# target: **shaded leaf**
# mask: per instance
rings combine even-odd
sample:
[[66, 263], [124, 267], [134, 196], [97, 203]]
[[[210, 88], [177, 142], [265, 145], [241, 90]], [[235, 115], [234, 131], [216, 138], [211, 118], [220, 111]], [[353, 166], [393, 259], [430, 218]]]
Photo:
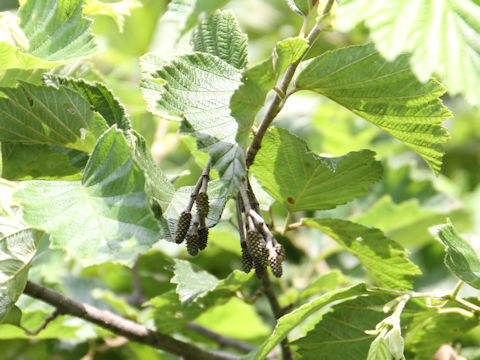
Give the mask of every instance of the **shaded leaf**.
[[367, 268], [375, 281], [385, 287], [397, 289], [409, 289], [413, 287], [413, 281], [415, 276], [421, 274], [417, 266], [408, 260], [407, 255], [407, 250], [402, 247], [392, 240], [388, 238], [378, 229], [369, 227], [343, 220], [326, 219], [303, 219], [303, 224], [320, 230], [329, 236], [347, 250], [357, 257], [362, 264]]
[[251, 168], [262, 187], [273, 197], [291, 211], [329, 209], [352, 200], [366, 193], [371, 185], [380, 179], [383, 169], [380, 163], [375, 160], [373, 151], [366, 150], [352, 152], [342, 157], [332, 158], [321, 157], [309, 151], [304, 141], [284, 129], [278, 128], [270, 128], [263, 139], [262, 145]]
[[338, 24], [342, 30], [350, 30], [357, 24], [364, 21], [377, 48], [387, 60], [392, 61], [403, 53], [408, 52], [412, 54], [410, 64], [413, 71], [422, 82], [427, 82], [432, 74], [437, 74], [444, 81], [452, 95], [460, 93], [465, 96], [471, 104], [480, 104], [480, 98], [478, 91], [480, 84], [480, 49], [479, 45], [480, 27], [480, 3], [475, 0], [439, 0], [435, 1], [423, 0], [395, 0], [391, 1], [373, 0], [347, 0], [342, 2], [339, 9]]
[[241, 32], [238, 23], [235, 18], [233, 12], [229, 11], [217, 11], [198, 26], [195, 31], [192, 38], [192, 43], [194, 51], [209, 53], [218, 57], [238, 69], [242, 69], [246, 67], [247, 63], [247, 36]]
[[156, 221], [148, 208], [147, 198], [144, 192], [145, 180], [143, 173], [131, 158], [130, 149], [121, 132], [112, 127], [99, 140], [88, 162], [83, 174], [82, 182], [48, 181], [35, 181], [25, 182], [22, 188], [15, 193], [22, 206], [24, 219], [33, 226], [48, 232], [51, 236], [52, 247], [63, 249], [86, 265], [90, 265], [110, 261], [131, 265], [138, 254], [147, 251], [159, 237], [159, 229]]
[[449, 220], [448, 222], [439, 229], [438, 236], [446, 248], [446, 253], [444, 261], [449, 270], [456, 276], [470, 285], [475, 288], [480, 289], [480, 261], [478, 255], [468, 242], [461, 238]]
[[441, 122], [453, 116], [442, 104], [439, 98], [446, 90], [438, 82], [431, 80], [424, 84], [418, 81], [410, 70], [407, 56], [403, 55], [391, 63], [382, 58], [371, 44], [344, 48], [328, 52], [311, 60], [298, 76], [296, 83], [297, 89], [312, 90], [329, 98], [371, 122], [412, 148], [424, 158], [436, 173], [440, 170], [443, 152], [442, 145], [448, 140], [449, 136], [445, 128], [441, 126]]
[[235, 92], [231, 100], [230, 106], [232, 115], [238, 123], [238, 130], [237, 141], [243, 145], [246, 143], [252, 125], [258, 112], [264, 105], [267, 94], [274, 88], [279, 78], [285, 71], [289, 65], [300, 59], [308, 47], [308, 43], [305, 39], [299, 38], [291, 38], [278, 42], [271, 56], [261, 63], [246, 70], [242, 77], [242, 85]]

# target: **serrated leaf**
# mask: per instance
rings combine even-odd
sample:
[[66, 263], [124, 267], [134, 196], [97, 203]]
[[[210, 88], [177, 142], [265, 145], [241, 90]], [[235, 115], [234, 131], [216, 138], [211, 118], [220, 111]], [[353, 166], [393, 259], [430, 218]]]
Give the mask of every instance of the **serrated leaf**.
[[258, 112], [264, 105], [267, 94], [274, 88], [280, 76], [284, 73], [288, 66], [298, 60], [308, 48], [308, 42], [302, 38], [290, 38], [282, 41], [278, 42], [271, 56], [261, 63], [246, 70], [242, 77], [242, 85], [235, 92], [231, 100], [230, 106], [232, 115], [238, 123], [238, 130], [237, 141], [245, 146], [252, 125]]
[[[152, 299], [147, 303], [153, 307], [152, 316], [154, 317], [157, 330], [166, 333], [177, 331], [181, 329], [188, 323], [210, 308], [224, 303], [242, 289], [247, 286], [254, 277], [253, 272], [246, 274], [237, 270], [232, 273], [226, 278], [222, 280], [217, 279], [211, 275], [206, 275], [204, 271], [200, 271], [192, 268], [192, 264], [186, 261], [176, 260], [180, 267], [176, 272], [181, 271], [180, 276], [176, 276], [177, 292], [173, 291]], [[200, 286], [191, 283], [190, 280], [199, 278], [204, 280]], [[185, 303], [180, 300], [179, 295], [186, 301]], [[216, 286], [212, 285], [216, 280]]]
[[347, 0], [342, 2], [339, 9], [338, 26], [343, 30], [350, 30], [357, 24], [364, 21], [377, 48], [387, 60], [392, 61], [403, 53], [408, 52], [412, 54], [410, 62], [413, 71], [421, 81], [426, 82], [432, 74], [437, 74], [444, 81], [452, 95], [462, 93], [471, 104], [480, 104], [480, 98], [478, 91], [480, 84], [480, 49], [479, 45], [480, 29], [480, 3], [475, 0], [439, 0], [435, 1], [423, 0], [396, 0], [390, 1], [374, 0]]
[[131, 151], [122, 133], [113, 127], [99, 139], [83, 173], [82, 182], [48, 181], [35, 181], [25, 182], [22, 188], [15, 193], [23, 208], [23, 216], [27, 223], [50, 234], [53, 248], [63, 249], [87, 265], [91, 265], [109, 261], [131, 265], [139, 253], [146, 252], [159, 237], [159, 229], [156, 221], [148, 208], [148, 202], [144, 191], [145, 177], [131, 157]]
[[209, 53], [218, 57], [238, 69], [244, 69], [247, 64], [247, 36], [241, 32], [239, 25], [234, 16], [233, 12], [229, 11], [217, 11], [210, 16], [197, 27], [192, 37], [193, 50], [201, 52]]
[[22, 5], [18, 11], [18, 15], [21, 21], [21, 28], [28, 40], [29, 44], [28, 53], [43, 60], [56, 61], [72, 61], [87, 57], [98, 51], [93, 37], [90, 33], [91, 22], [82, 16], [82, 10], [83, 0], [29, 0]]
[[172, 0], [169, 4], [167, 10], [160, 21], [165, 22], [171, 22], [176, 23], [179, 31], [179, 38], [195, 26], [198, 21], [199, 15], [205, 12], [213, 11], [219, 8], [229, 1], [227, 0]]
[[159, 66], [155, 72], [151, 72], [152, 64], [162, 64], [162, 61], [151, 55], [145, 58], [143, 69], [146, 77], [142, 83], [144, 97], [147, 102], [149, 111], [159, 116], [172, 115], [185, 120], [182, 124], [182, 131], [196, 137], [198, 141], [198, 149], [210, 153], [212, 160], [212, 166], [217, 169], [226, 188], [232, 193], [237, 190], [246, 170], [244, 158], [245, 154], [242, 148], [236, 143], [237, 125], [235, 119], [231, 117], [229, 106], [231, 96], [240, 84], [241, 71], [232, 66], [215, 56], [204, 53], [196, 53], [179, 56], [169, 62]]
[[271, 336], [261, 345], [259, 347], [255, 353], [250, 355], [252, 359], [259, 360], [265, 358], [273, 348], [277, 345], [297, 326], [311, 315], [331, 303], [337, 301], [346, 299], [366, 293], [366, 289], [365, 284], [360, 283], [348, 288], [335, 290], [323, 295], [285, 315], [279, 319], [275, 328]]
[[83, 13], [86, 15], [104, 15], [112, 17], [116, 23], [121, 33], [123, 30], [124, 20], [125, 16], [129, 16], [131, 9], [142, 6], [140, 2], [136, 0], [123, 0], [115, 2], [110, 3], [97, 0], [84, 0]]
[[382, 306], [388, 301], [384, 297], [376, 296], [369, 296], [367, 297], [361, 297], [341, 303], [332, 307], [331, 311], [324, 315], [322, 318], [306, 336], [293, 342], [292, 345], [297, 346], [302, 359], [309, 360], [363, 360], [367, 358], [370, 345], [376, 336], [366, 334], [365, 331], [374, 328], [376, 324], [382, 320], [385, 316], [382, 310]]
[[371, 122], [391, 135], [397, 138], [413, 149], [423, 157], [437, 174], [441, 168], [442, 146], [449, 138], [448, 132], [441, 126], [441, 122], [453, 116], [442, 104], [439, 98], [446, 89], [433, 79], [422, 85], [410, 70], [407, 56], [403, 55], [388, 63], [375, 49], [372, 44], [344, 48], [328, 52], [311, 60], [298, 76], [296, 83], [297, 89], [312, 90], [329, 98]]
[[318, 229], [325, 233], [347, 250], [357, 257], [360, 262], [367, 268], [376, 282], [385, 287], [396, 289], [409, 289], [413, 287], [413, 281], [415, 276], [421, 274], [417, 266], [408, 260], [407, 255], [407, 250], [392, 240], [388, 238], [378, 229], [369, 227], [343, 220], [324, 218], [326, 219], [303, 219], [302, 224]]
[[0, 98], [0, 142], [20, 142], [24, 143], [57, 145], [86, 152], [90, 152], [95, 145], [97, 138], [108, 128], [104, 119], [90, 109], [90, 104], [74, 90], [62, 86], [58, 89], [47, 86], [39, 86], [23, 83], [16, 88], [6, 88], [0, 89], [8, 98]]
[[380, 163], [375, 160], [373, 151], [366, 150], [352, 152], [342, 157], [332, 158], [321, 157], [311, 152], [304, 141], [284, 129], [274, 127], [268, 130], [263, 140], [262, 145], [251, 168], [258, 181], [268, 193], [292, 212], [303, 210], [317, 210], [330, 209], [354, 199], [366, 193], [371, 185], [380, 180], [383, 169]]
[[480, 261], [478, 255], [468, 242], [461, 238], [449, 220], [448, 222], [439, 229], [438, 234], [439, 238], [446, 248], [446, 252], [444, 262], [448, 269], [456, 276], [470, 285], [475, 288], [480, 289]]

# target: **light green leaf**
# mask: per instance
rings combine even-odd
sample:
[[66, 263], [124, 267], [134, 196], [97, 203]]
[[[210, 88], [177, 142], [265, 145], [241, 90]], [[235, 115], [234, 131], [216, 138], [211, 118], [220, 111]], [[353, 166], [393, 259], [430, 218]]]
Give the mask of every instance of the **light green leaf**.
[[231, 100], [230, 106], [232, 115], [238, 123], [238, 132], [237, 139], [241, 144], [245, 145], [247, 139], [252, 125], [258, 112], [264, 105], [267, 94], [274, 88], [280, 76], [284, 73], [288, 66], [298, 60], [308, 48], [308, 43], [305, 39], [299, 38], [290, 38], [277, 43], [272, 55], [267, 59], [261, 63], [247, 70], [242, 77], [242, 85], [235, 92]]
[[342, 157], [332, 158], [321, 157], [309, 151], [304, 141], [284, 129], [278, 128], [271, 128], [267, 132], [263, 140], [261, 148], [251, 168], [258, 181], [269, 194], [291, 211], [329, 209], [352, 200], [366, 193], [371, 185], [380, 180], [383, 169], [380, 163], [375, 160], [373, 151], [366, 150], [352, 152]]
[[62, 86], [57, 89], [49, 86], [39, 86], [23, 83], [16, 88], [6, 88], [0, 89], [8, 98], [0, 98], [0, 142], [19, 142], [33, 144], [44, 144], [57, 145], [86, 152], [90, 152], [93, 148], [98, 137], [108, 128], [104, 119], [90, 109], [90, 104], [74, 90]]
[[329, 236], [347, 250], [357, 257], [360, 262], [367, 268], [376, 282], [385, 287], [397, 289], [409, 289], [413, 287], [413, 281], [415, 276], [421, 274], [417, 266], [408, 260], [407, 255], [407, 250], [402, 247], [392, 240], [388, 238], [378, 229], [369, 227], [343, 220], [324, 218], [326, 219], [303, 219], [303, 224], [320, 230]]
[[169, 22], [176, 23], [179, 31], [179, 38], [195, 26], [201, 13], [213, 11], [219, 8], [229, 1], [227, 0], [172, 0], [169, 4], [167, 10], [161, 20], [161, 22]]
[[446, 248], [446, 253], [444, 261], [449, 270], [456, 276], [470, 285], [475, 288], [480, 289], [480, 261], [478, 255], [468, 242], [461, 238], [449, 220], [448, 222], [439, 229], [438, 236]]
[[297, 326], [311, 315], [332, 302], [342, 300], [356, 296], [361, 295], [366, 293], [366, 288], [364, 284], [360, 283], [348, 288], [335, 290], [317, 298], [312, 301], [289, 313], [280, 318], [272, 334], [256, 351], [254, 359], [257, 360], [264, 359], [276, 345], [277, 345]]
[[389, 350], [389, 347], [384, 337], [378, 336], [370, 345], [370, 346], [366, 360], [394, 360]]
[[247, 64], [247, 36], [241, 32], [238, 23], [235, 18], [233, 12], [229, 11], [217, 11], [198, 26], [195, 31], [192, 38], [192, 43], [194, 51], [209, 53], [216, 56], [240, 70], [245, 68]]
[[342, 30], [350, 30], [359, 23], [364, 21], [377, 48], [387, 60], [392, 61], [403, 53], [408, 52], [412, 54], [410, 62], [413, 71], [421, 81], [427, 82], [432, 74], [437, 74], [444, 81], [452, 95], [462, 93], [471, 104], [480, 104], [480, 98], [478, 91], [480, 86], [480, 3], [476, 0], [394, 0], [390, 1], [376, 0], [344, 0], [339, 8], [338, 25]]
[[376, 125], [386, 132], [402, 141], [420, 154], [437, 174], [441, 167], [442, 145], [450, 138], [445, 128], [441, 126], [441, 122], [453, 116], [442, 104], [439, 98], [446, 90], [438, 82], [431, 80], [424, 84], [418, 81], [410, 70], [407, 56], [401, 55], [393, 62], [387, 62], [375, 49], [372, 44], [344, 48], [328, 52], [311, 60], [299, 75], [296, 81], [297, 89], [312, 90], [329, 98]]
[[333, 306], [331, 311], [324, 315], [314, 328], [304, 337], [293, 342], [291, 345], [298, 346], [298, 352], [304, 360], [363, 360], [367, 358], [368, 353], [371, 342], [375, 339], [375, 336], [366, 334], [365, 331], [374, 328], [376, 324], [382, 320], [385, 316], [382, 310], [382, 306], [388, 301], [386, 298], [378, 296], [370, 296], [366, 297], [361, 297]]
[[112, 126], [99, 140], [88, 162], [83, 174], [82, 182], [48, 181], [37, 181], [25, 182], [22, 188], [15, 193], [22, 206], [24, 219], [33, 226], [48, 232], [51, 236], [52, 247], [63, 249], [86, 265], [91, 265], [109, 261], [131, 265], [139, 253], [147, 251], [159, 238], [159, 229], [156, 221], [148, 208], [148, 201], [144, 192], [145, 180], [143, 173], [131, 158], [131, 151], [122, 133]]
[[[241, 72], [237, 69], [215, 56], [204, 53], [196, 53], [179, 56], [170, 62], [162, 64], [162, 60], [154, 55], [147, 56], [143, 62], [143, 66], [145, 78], [142, 84], [144, 89], [143, 94], [151, 112], [160, 116], [174, 116], [178, 119], [183, 121], [181, 130], [196, 137], [198, 141], [198, 148], [210, 154], [212, 158], [212, 166], [217, 169], [226, 188], [232, 193], [237, 190], [246, 170], [243, 149], [237, 145], [235, 139], [237, 132], [237, 124], [230, 114], [229, 104], [231, 97], [240, 84]], [[155, 64], [158, 64], [154, 72]]]
[[303, 16], [307, 16], [315, 6], [318, 2], [318, 0], [286, 0], [290, 8], [297, 13]]
[[122, 33], [123, 29], [124, 21], [125, 16], [129, 16], [131, 9], [142, 6], [142, 4], [137, 0], [123, 0], [115, 2], [105, 2], [97, 0], [84, 0], [83, 13], [86, 15], [104, 15], [112, 17], [116, 23]]
[[93, 37], [90, 33], [91, 22], [82, 16], [82, 10], [83, 0], [29, 0], [19, 9], [18, 14], [21, 21], [21, 28], [29, 42], [28, 53], [29, 54], [44, 60], [53, 61], [72, 61], [87, 57], [98, 51]]

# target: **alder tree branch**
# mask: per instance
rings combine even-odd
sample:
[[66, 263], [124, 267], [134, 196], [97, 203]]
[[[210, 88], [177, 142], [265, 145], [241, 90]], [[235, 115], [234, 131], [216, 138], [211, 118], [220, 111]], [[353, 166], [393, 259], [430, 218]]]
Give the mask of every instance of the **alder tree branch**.
[[181, 356], [190, 360], [238, 360], [239, 356], [222, 352], [205, 350], [196, 346], [176, 339], [170, 336], [153, 331], [142, 325], [124, 318], [109, 311], [99, 309], [93, 306], [81, 303], [47, 287], [28, 281], [25, 288], [24, 293], [29, 296], [38, 299], [55, 307], [58, 314], [75, 316], [97, 325], [127, 339]]
[[190, 212], [192, 209], [196, 197], [198, 193], [202, 188], [202, 187], [206, 189], [207, 184], [209, 180], [209, 176], [211, 164], [211, 157], [209, 157], [203, 170], [190, 196], [190, 199], [186, 209]]
[[31, 336], [37, 335], [48, 326], [49, 323], [57, 318], [60, 314], [58, 310], [55, 310], [52, 314], [47, 317], [44, 321], [38, 328], [34, 330], [30, 330], [26, 328], [22, 327], [21, 327], [24, 332], [29, 335], [33, 335]]

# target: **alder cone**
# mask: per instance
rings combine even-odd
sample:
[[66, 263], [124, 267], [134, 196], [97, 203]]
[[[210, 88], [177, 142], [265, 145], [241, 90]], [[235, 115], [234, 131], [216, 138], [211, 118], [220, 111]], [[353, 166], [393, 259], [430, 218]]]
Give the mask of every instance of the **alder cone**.
[[248, 274], [253, 267], [253, 260], [247, 248], [246, 247], [242, 247], [242, 265], [243, 271]]
[[199, 238], [198, 242], [198, 246], [199, 250], [204, 250], [206, 247], [208, 242], [208, 238], [209, 230], [207, 227], [203, 227], [203, 226], [198, 229], [198, 238]]
[[282, 257], [278, 255], [269, 258], [269, 264], [273, 274], [274, 274], [275, 277], [279, 278], [281, 277], [283, 273], [282, 262]]
[[247, 244], [248, 250], [253, 259], [256, 265], [258, 263], [259, 266], [266, 267], [268, 263], [268, 253], [266, 249], [265, 244], [263, 237], [259, 232], [253, 231], [247, 231]]
[[195, 202], [196, 201], [197, 212], [200, 217], [205, 218], [208, 216], [209, 210], [209, 201], [207, 193], [203, 192], [199, 192], [196, 196]]
[[191, 256], [195, 256], [198, 254], [199, 250], [199, 238], [198, 234], [187, 234], [185, 238], [186, 238], [187, 244], [187, 251]]
[[190, 212], [185, 210], [181, 214], [178, 221], [178, 224], [175, 236], [175, 241], [178, 245], [179, 244], [183, 242], [190, 227], [192, 216]]

